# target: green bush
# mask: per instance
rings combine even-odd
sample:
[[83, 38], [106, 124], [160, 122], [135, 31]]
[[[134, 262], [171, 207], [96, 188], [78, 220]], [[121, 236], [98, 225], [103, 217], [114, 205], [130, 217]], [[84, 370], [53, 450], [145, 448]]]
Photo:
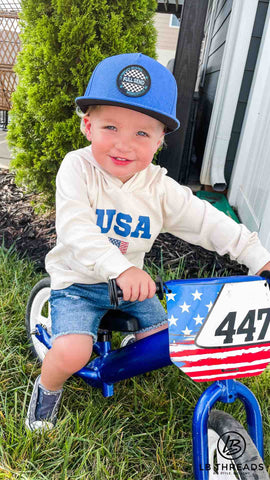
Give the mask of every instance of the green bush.
[[49, 204], [54, 203], [55, 179], [56, 173], [63, 158], [68, 151], [83, 147], [87, 144], [85, 139], [79, 130], [79, 119], [75, 112], [75, 97], [83, 94], [91, 74], [97, 64], [106, 57], [120, 53], [139, 52], [155, 57], [155, 46], [156, 34], [153, 24], [153, 17], [157, 5], [156, 0], [137, 0], [133, 2], [125, 0], [22, 0], [21, 27], [22, 49], [18, 56], [15, 69], [19, 79], [17, 88], [12, 97], [13, 107], [10, 116], [8, 140], [12, 153], [11, 167], [16, 171], [16, 183], [25, 186], [26, 190], [41, 193]]

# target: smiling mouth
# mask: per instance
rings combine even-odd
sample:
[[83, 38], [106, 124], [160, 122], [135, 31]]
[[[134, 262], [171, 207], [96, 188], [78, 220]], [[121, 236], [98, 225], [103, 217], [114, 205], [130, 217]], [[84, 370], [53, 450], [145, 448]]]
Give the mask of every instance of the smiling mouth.
[[111, 155], [111, 158], [115, 164], [122, 165], [128, 164], [132, 162], [132, 160], [130, 160], [120, 157], [112, 157]]

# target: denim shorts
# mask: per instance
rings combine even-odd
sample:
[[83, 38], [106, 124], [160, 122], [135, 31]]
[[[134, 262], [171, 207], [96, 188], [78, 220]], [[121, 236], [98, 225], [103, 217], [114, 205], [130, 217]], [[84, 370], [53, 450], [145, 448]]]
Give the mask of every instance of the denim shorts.
[[[64, 289], [56, 290], [51, 290], [50, 302], [52, 325], [52, 341], [57, 337], [68, 334], [87, 334], [92, 336], [96, 342], [100, 320], [108, 310], [113, 308], [110, 302], [107, 283], [101, 283], [97, 284], [74, 284]], [[128, 301], [120, 300], [117, 309], [127, 312], [138, 319], [140, 327], [136, 333], [147, 331], [167, 323], [167, 315], [158, 298], [155, 295], [153, 298], [142, 301], [136, 301], [132, 302]]]

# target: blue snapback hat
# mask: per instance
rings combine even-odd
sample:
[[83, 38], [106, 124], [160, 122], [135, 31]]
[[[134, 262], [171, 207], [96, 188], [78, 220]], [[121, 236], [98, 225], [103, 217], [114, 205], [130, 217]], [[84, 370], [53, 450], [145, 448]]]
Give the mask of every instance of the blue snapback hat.
[[154, 118], [165, 124], [170, 132], [179, 129], [180, 123], [176, 117], [177, 85], [174, 77], [168, 69], [155, 60], [141, 53], [130, 53], [128, 54], [122, 54], [106, 58], [97, 65], [90, 79], [84, 95], [75, 99], [76, 105], [85, 113], [90, 105], [114, 105], [130, 109], [141, 112]]

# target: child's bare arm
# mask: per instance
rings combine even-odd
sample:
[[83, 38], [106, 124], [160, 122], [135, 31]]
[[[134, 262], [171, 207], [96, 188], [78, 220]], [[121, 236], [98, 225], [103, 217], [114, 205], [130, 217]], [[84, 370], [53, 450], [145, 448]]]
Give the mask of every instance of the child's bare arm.
[[116, 282], [118, 286], [122, 289], [123, 293], [123, 299], [126, 301], [135, 301], [137, 300], [142, 301], [147, 298], [151, 298], [155, 295], [156, 289], [155, 283], [149, 275], [144, 271], [139, 268], [135, 267], [130, 267], [122, 273], [116, 278]]
[[259, 274], [261, 273], [265, 270], [266, 270], [270, 271], [270, 262], [268, 262], [268, 263], [264, 265], [265, 266], [261, 268], [257, 273], [257, 275], [261, 275]]

